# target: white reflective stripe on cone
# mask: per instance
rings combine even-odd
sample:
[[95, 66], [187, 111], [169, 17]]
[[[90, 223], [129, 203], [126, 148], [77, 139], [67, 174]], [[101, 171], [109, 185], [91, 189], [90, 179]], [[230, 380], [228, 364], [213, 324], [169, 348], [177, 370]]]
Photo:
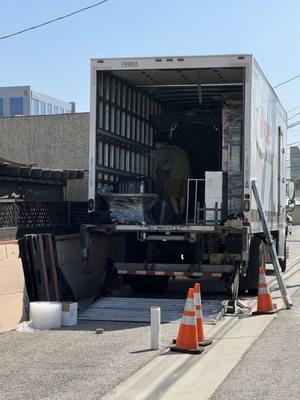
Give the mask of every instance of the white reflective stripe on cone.
[[196, 325], [196, 320], [195, 316], [187, 316], [183, 315], [181, 322], [184, 325]]
[[194, 302], [195, 306], [200, 306], [200, 299], [198, 294], [196, 293], [194, 298]]
[[186, 300], [185, 304], [184, 311], [194, 311], [194, 301], [193, 299], [188, 297]]
[[267, 287], [266, 287], [261, 288], [260, 286], [259, 290], [259, 294], [269, 294], [269, 291]]
[[202, 318], [203, 317], [201, 308], [200, 310], [196, 310], [196, 317], [198, 318]]
[[262, 284], [266, 282], [266, 280], [264, 275], [259, 275], [259, 284]]

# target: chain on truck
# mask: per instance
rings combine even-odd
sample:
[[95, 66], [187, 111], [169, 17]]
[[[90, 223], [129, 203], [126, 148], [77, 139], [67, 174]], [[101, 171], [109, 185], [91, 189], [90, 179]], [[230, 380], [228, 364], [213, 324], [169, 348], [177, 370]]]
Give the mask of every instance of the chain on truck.
[[[91, 92], [89, 166], [89, 225], [84, 227], [83, 246], [86, 253], [91, 235], [102, 235], [108, 246], [113, 243], [110, 260], [119, 273], [123, 275], [134, 291], [164, 292], [171, 277], [183, 276], [192, 278], [207, 277], [222, 279], [235, 299], [239, 289], [255, 295], [258, 287], [258, 268], [269, 262], [269, 252], [265, 242], [256, 203], [251, 188], [251, 181], [255, 178], [268, 225], [276, 242], [277, 253], [282, 269], [286, 268], [286, 239], [287, 233], [285, 163], [286, 129], [286, 114], [277, 97], [254, 59], [251, 55], [218, 56], [158, 57], [124, 59], [91, 59]], [[168, 193], [168, 167], [156, 174], [151, 173], [154, 160], [161, 149], [179, 148], [188, 158], [189, 172], [185, 179], [176, 180], [181, 190], [173, 184], [173, 194]], [[293, 202], [293, 192], [291, 183], [289, 204]], [[177, 200], [178, 215], [174, 215]], [[180, 174], [180, 162], [177, 158]]]

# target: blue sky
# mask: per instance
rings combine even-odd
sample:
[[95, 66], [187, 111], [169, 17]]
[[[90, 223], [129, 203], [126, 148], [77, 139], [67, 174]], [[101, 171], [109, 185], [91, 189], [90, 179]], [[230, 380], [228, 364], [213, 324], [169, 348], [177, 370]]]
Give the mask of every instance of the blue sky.
[[[16, 37], [0, 41], [0, 86], [31, 84], [35, 90], [66, 100], [76, 102], [78, 111], [89, 111], [89, 60], [93, 57], [112, 57], [131, 56], [253, 53], [271, 83], [275, 85], [300, 73], [300, 0], [250, 0], [246, 1], [238, 0], [181, 0], [110, 0], [103, 5], [70, 18]], [[96, 2], [96, 0], [53, 0], [49, 1], [31, 0], [1, 0], [0, 36], [33, 25]], [[277, 93], [287, 110], [300, 105], [300, 78], [278, 89]]]

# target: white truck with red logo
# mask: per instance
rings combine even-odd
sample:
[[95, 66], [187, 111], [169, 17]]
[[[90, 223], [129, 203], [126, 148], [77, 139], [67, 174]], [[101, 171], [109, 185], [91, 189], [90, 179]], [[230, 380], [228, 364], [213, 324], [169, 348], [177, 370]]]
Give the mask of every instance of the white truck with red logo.
[[[268, 262], [268, 253], [256, 204], [250, 182], [255, 179], [269, 228], [277, 244], [277, 250], [282, 269], [286, 267], [286, 206], [285, 157], [287, 120], [286, 112], [252, 55], [222, 55], [218, 56], [179, 56], [91, 60], [91, 90], [89, 168], [89, 200], [90, 230], [106, 235], [117, 235], [124, 245], [122, 254], [112, 260], [119, 274], [124, 275], [135, 291], [164, 291], [170, 277], [185, 276], [196, 279], [206, 276], [223, 280], [236, 298], [238, 289], [256, 293], [258, 285], [258, 267]], [[181, 149], [187, 156], [190, 167], [189, 175], [178, 190], [167, 180], [172, 166], [153, 173], [153, 160], [161, 149], [170, 150]], [[174, 218], [174, 198], [184, 207]], [[166, 188], [173, 186], [173, 194]]]

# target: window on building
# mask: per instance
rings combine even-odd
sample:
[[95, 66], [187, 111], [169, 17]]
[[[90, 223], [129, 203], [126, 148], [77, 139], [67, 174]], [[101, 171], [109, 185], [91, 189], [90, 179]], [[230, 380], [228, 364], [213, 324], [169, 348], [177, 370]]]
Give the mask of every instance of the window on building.
[[4, 115], [3, 99], [4, 98], [0, 98], [0, 117], [3, 117]]
[[39, 100], [35, 99], [34, 98], [32, 103], [33, 107], [33, 115], [39, 115]]
[[52, 104], [48, 103], [47, 104], [47, 114], [51, 115], [52, 113]]
[[40, 113], [41, 115], [45, 115], [46, 113], [46, 105], [44, 101], [41, 101], [40, 104]]
[[53, 114], [58, 114], [58, 106], [54, 105], [53, 108]]
[[62, 114], [64, 113], [64, 109], [61, 107], [59, 107], [59, 113]]
[[21, 97], [14, 97], [10, 98], [10, 115], [12, 116], [19, 115], [23, 115], [23, 98]]

